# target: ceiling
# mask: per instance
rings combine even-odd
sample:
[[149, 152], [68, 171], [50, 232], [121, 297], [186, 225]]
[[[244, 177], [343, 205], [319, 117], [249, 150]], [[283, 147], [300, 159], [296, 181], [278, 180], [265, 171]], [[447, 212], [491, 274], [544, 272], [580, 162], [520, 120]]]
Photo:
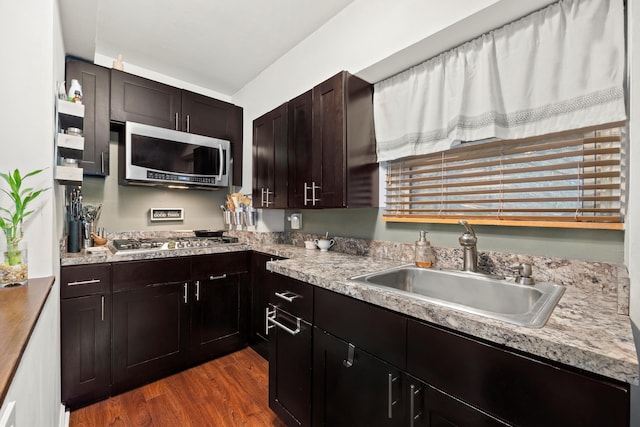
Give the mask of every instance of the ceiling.
[[66, 53], [93, 61], [96, 54], [114, 58], [121, 53], [125, 64], [131, 64], [227, 95], [232, 95], [266, 68], [355, 0], [232, 0], [59, 0], [61, 17]]

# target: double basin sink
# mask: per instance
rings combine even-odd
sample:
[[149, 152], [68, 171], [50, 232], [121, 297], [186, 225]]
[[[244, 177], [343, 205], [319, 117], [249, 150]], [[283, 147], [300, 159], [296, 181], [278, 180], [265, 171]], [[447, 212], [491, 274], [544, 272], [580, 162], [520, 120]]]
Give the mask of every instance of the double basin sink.
[[503, 279], [499, 279], [479, 273], [418, 268], [412, 265], [407, 265], [383, 271], [352, 277], [350, 280], [384, 288], [415, 299], [503, 321], [524, 327], [537, 328], [544, 326], [564, 292], [564, 286], [544, 282], [531, 285], [522, 285]]

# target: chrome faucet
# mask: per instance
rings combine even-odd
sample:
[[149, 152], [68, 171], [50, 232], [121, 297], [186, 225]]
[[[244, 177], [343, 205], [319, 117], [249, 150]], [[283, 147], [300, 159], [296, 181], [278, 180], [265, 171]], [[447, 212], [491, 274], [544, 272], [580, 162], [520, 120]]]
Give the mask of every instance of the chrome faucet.
[[466, 220], [460, 220], [459, 223], [465, 227], [466, 231], [459, 238], [459, 242], [463, 249], [463, 270], [469, 272], [477, 272], [478, 269], [477, 264], [477, 238], [473, 229]]

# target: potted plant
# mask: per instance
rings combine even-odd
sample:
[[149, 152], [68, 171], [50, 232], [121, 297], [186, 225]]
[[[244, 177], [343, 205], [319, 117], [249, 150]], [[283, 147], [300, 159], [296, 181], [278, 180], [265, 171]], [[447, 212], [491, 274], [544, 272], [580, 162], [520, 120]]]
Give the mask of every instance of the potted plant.
[[13, 205], [10, 209], [0, 205], [0, 226], [5, 234], [6, 242], [6, 247], [0, 259], [0, 287], [7, 286], [23, 285], [27, 282], [28, 266], [26, 245], [22, 243], [23, 233], [23, 220], [35, 211], [27, 209], [30, 203], [40, 195], [45, 189], [22, 188], [24, 181], [28, 178], [42, 172], [43, 169], [34, 170], [23, 176], [17, 168], [11, 173], [0, 173], [0, 177], [7, 183], [9, 188], [1, 190], [8, 196]]

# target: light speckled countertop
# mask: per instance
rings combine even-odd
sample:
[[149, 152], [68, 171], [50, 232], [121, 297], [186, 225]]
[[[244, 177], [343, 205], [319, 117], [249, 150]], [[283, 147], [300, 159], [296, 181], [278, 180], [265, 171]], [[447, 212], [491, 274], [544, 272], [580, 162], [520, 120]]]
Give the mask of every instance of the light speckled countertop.
[[374, 286], [348, 281], [349, 277], [399, 266], [407, 262], [306, 249], [290, 245], [247, 243], [223, 245], [205, 249], [183, 249], [147, 252], [124, 255], [115, 255], [62, 254], [61, 266], [100, 263], [252, 250], [287, 258], [283, 260], [268, 263], [268, 268], [272, 271], [426, 321], [499, 344], [632, 384], [639, 384], [639, 366], [629, 316], [616, 314], [617, 297], [598, 294], [569, 286], [544, 327], [539, 329], [525, 328], [417, 300]]

